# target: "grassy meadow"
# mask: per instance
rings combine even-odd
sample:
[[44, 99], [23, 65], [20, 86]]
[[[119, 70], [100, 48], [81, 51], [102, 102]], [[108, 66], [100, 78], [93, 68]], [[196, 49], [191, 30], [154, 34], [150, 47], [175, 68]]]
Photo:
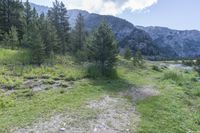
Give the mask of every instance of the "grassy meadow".
[[[81, 116], [80, 120], [91, 119], [94, 117], [96, 112], [85, 107], [88, 101], [97, 99], [104, 95], [108, 94], [112, 96], [117, 96], [121, 92], [125, 91], [131, 87], [139, 88], [141, 87], [150, 86], [159, 91], [159, 95], [144, 99], [133, 104], [135, 106], [140, 118], [137, 128], [137, 132], [142, 133], [200, 133], [200, 83], [195, 80], [198, 75], [195, 71], [190, 71], [178, 69], [159, 68], [157, 63], [145, 61], [144, 67], [134, 67], [131, 61], [128, 61], [119, 57], [116, 69], [118, 78], [114, 79], [100, 78], [90, 78], [87, 69], [87, 64], [78, 64], [70, 57], [55, 57], [55, 62], [52, 66], [46, 63], [46, 65], [38, 66], [28, 65], [28, 61], [29, 55], [27, 51], [21, 52], [14, 50], [0, 49], [0, 128], [0, 132], [9, 132], [12, 127], [23, 127], [32, 123], [39, 118], [48, 118], [56, 113], [75, 113]], [[26, 86], [22, 85], [28, 80], [35, 81], [41, 80], [45, 83], [50, 85], [54, 82], [58, 81], [65, 85], [55, 88], [57, 89], [50, 88], [39, 91], [35, 91]], [[131, 102], [130, 97], [125, 97]]]

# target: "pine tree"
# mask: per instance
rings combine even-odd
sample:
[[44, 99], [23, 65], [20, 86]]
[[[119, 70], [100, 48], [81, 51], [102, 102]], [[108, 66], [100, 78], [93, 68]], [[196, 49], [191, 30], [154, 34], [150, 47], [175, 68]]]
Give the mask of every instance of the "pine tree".
[[130, 60], [132, 56], [132, 53], [129, 47], [126, 47], [125, 50], [124, 57], [125, 59]]
[[11, 27], [11, 30], [7, 33], [5, 33], [3, 41], [3, 45], [8, 48], [14, 49], [19, 46], [19, 42], [17, 30], [15, 27]]
[[26, 23], [28, 23], [27, 26], [27, 30], [23, 36], [23, 40], [22, 41], [23, 47], [29, 49], [31, 54], [31, 63], [35, 64], [40, 65], [44, 62], [45, 56], [45, 48], [44, 41], [42, 37], [42, 30], [41, 30], [44, 25], [40, 23], [43, 22], [40, 18], [39, 18], [37, 13], [35, 9], [35, 7], [32, 11], [32, 14], [31, 21], [27, 21]]
[[22, 3], [18, 0], [1, 0], [0, 3], [0, 28], [4, 33], [8, 33], [11, 29], [12, 26], [16, 27], [19, 34], [19, 38], [21, 39], [23, 34], [23, 25], [22, 21], [23, 7]]
[[67, 13], [67, 9], [66, 9], [64, 4], [62, 3], [64, 2], [59, 2], [56, 0], [53, 4], [53, 8], [51, 8], [51, 9], [48, 13], [49, 18], [51, 22], [55, 27], [57, 31], [59, 39], [60, 39], [59, 52], [60, 53], [64, 55], [67, 51], [69, 48], [69, 33], [70, 29], [68, 19]]
[[31, 63], [41, 65], [44, 61], [45, 57], [44, 44], [42, 40], [38, 25], [35, 23], [32, 24], [32, 30], [31, 28], [32, 33], [30, 35], [30, 43], [29, 41], [30, 45], [31, 56], [32, 58]]
[[105, 75], [110, 73], [113, 68], [116, 61], [116, 56], [118, 51], [117, 50], [117, 45], [116, 40], [114, 37], [114, 35], [111, 29], [106, 22], [102, 22], [104, 23], [101, 23], [97, 30], [94, 32], [91, 38], [91, 40], [89, 44], [89, 50], [90, 54], [89, 55], [90, 59], [94, 60], [96, 63], [96, 64], [100, 66], [102, 74]]
[[40, 28], [42, 39], [44, 44], [45, 52], [46, 56], [49, 57], [57, 51], [58, 51], [58, 47], [57, 47], [59, 43], [59, 40], [57, 34], [56, 29], [44, 15], [45, 14], [41, 14], [39, 21], [40, 21]]
[[29, 2], [29, 0], [26, 0], [25, 4], [24, 2], [24, 13], [25, 25], [28, 26], [31, 22], [33, 18], [33, 11]]
[[21, 43], [23, 48], [27, 48], [30, 49], [31, 47], [31, 42], [32, 38], [31, 38], [33, 31], [32, 33], [33, 27], [33, 25], [39, 25], [40, 22], [38, 20], [38, 15], [35, 9], [35, 7], [32, 11], [29, 6], [30, 6], [28, 2], [27, 2], [25, 7], [25, 11], [23, 12], [26, 12], [25, 15], [24, 35], [23, 35]]
[[79, 51], [83, 49], [86, 37], [86, 33], [84, 27], [84, 19], [81, 13], [79, 13], [79, 15], [77, 17], [75, 27], [72, 33], [72, 49], [73, 53], [77, 53]]
[[140, 50], [137, 50], [134, 57], [133, 62], [134, 66], [141, 66], [141, 68], [144, 64], [144, 60]]

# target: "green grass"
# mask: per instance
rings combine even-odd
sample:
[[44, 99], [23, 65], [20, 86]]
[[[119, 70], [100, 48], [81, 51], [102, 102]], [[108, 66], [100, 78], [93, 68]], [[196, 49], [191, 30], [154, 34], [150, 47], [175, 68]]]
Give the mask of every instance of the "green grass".
[[0, 65], [4, 65], [7, 64], [5, 65], [12, 64], [17, 65], [24, 64], [28, 64], [30, 60], [30, 56], [28, 51], [22, 50], [13, 50], [0, 48]]
[[[135, 68], [130, 61], [119, 59], [117, 68], [117, 72], [119, 79], [108, 79], [104, 78], [88, 79], [83, 78], [88, 77], [87, 68], [85, 65], [77, 65], [70, 56], [64, 57], [59, 56], [57, 57], [54, 65], [43, 65], [39, 67], [31, 65], [15, 65], [28, 59], [24, 56], [26, 52], [22, 52], [14, 50], [0, 49], [0, 87], [3, 85], [8, 87], [13, 87], [18, 90], [10, 96], [5, 95], [0, 88], [0, 133], [1, 132], [8, 132], [11, 127], [18, 127], [25, 126], [40, 118], [47, 118], [56, 113], [62, 113], [66, 112], [70, 113], [75, 112], [78, 114], [90, 117], [94, 112], [85, 108], [86, 103], [91, 100], [100, 98], [103, 95], [109, 94], [110, 95], [116, 95], [120, 92], [131, 87], [139, 87], [150, 86], [160, 91], [160, 95], [143, 100], [136, 103], [136, 109], [139, 114], [141, 119], [137, 131], [140, 133], [187, 133], [185, 132], [198, 133], [200, 130], [200, 84], [194, 80], [198, 73], [192, 71], [190, 72], [178, 70], [174, 70], [162, 69], [162, 71], [153, 70], [154, 64], [147, 61], [144, 68]], [[34, 92], [27, 88], [20, 88], [20, 85], [28, 78], [40, 78], [42, 77], [48, 78], [46, 82], [50, 82], [56, 78], [61, 78], [66, 81], [77, 80], [73, 88], [69, 89], [62, 88], [54, 90], [47, 90], [39, 92]]]
[[137, 131], [140, 133], [184, 133], [188, 132], [195, 133], [200, 133], [200, 98], [199, 94], [200, 90], [200, 83], [194, 81], [195, 77], [197, 77], [197, 73], [192, 71], [192, 72], [177, 70], [172, 70], [164, 69], [161, 71], [156, 71], [152, 69], [152, 65], [147, 63], [145, 68], [142, 69], [138, 68], [134, 69], [129, 67], [124, 67], [123, 65], [118, 68], [118, 72], [121, 78], [122, 78], [129, 83], [139, 87], [146, 86], [152, 86], [160, 91], [160, 95], [154, 97], [148, 98], [142, 101], [140, 101], [136, 104], [136, 108], [141, 117], [141, 120]]
[[25, 93], [20, 91], [15, 93], [10, 96], [10, 99], [3, 97], [2, 96], [2, 100], [4, 100], [5, 106], [7, 102], [11, 105], [7, 106], [0, 107], [0, 121], [4, 121], [0, 124], [1, 133], [7, 131], [11, 127], [19, 126], [23, 126], [30, 123], [36, 119], [42, 117], [49, 117], [49, 115], [51, 115], [55, 112], [66, 112], [64, 111], [71, 112], [78, 111], [80, 112], [81, 110], [85, 105], [87, 101], [94, 99], [96, 99], [104, 94], [110, 93], [111, 94], [115, 93], [119, 89], [126, 87], [123, 82], [117, 81], [107, 82], [107, 80], [93, 81], [89, 81], [87, 80], [83, 83], [77, 83], [73, 89], [64, 92], [60, 92], [64, 90], [61, 89], [45, 91], [40, 93], [35, 93], [31, 98], [29, 97], [21, 97], [23, 96], [17, 97], [22, 94], [20, 93]]
[[[160, 96], [149, 98], [145, 100], [138, 103], [137, 106], [138, 110], [141, 114], [141, 122], [137, 132], [146, 133], [158, 133], [162, 132], [171, 133], [183, 133], [187, 132], [198, 133], [200, 130], [200, 122], [199, 124], [200, 116], [200, 108], [199, 104], [200, 102], [200, 98], [198, 95], [200, 87], [200, 83], [193, 82], [191, 77], [195, 75], [194, 73], [186, 73], [188, 74], [182, 73], [173, 72], [165, 71], [164, 76], [159, 80], [155, 80], [153, 77], [151, 81], [155, 83], [161, 94]], [[160, 75], [162, 77], [162, 72]]]

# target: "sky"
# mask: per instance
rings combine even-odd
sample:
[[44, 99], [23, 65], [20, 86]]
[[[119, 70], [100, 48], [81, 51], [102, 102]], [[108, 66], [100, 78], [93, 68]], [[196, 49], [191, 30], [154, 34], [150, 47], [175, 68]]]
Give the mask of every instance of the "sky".
[[[125, 19], [129, 21], [135, 25], [148, 26], [157, 26], [168, 27], [173, 29], [184, 30], [190, 30], [195, 29], [200, 30], [200, 0], [62, 0], [68, 9], [79, 9], [86, 10], [92, 13], [96, 13], [106, 15], [112, 15]], [[29, 0], [29, 1], [34, 3], [51, 7], [54, 0]]]

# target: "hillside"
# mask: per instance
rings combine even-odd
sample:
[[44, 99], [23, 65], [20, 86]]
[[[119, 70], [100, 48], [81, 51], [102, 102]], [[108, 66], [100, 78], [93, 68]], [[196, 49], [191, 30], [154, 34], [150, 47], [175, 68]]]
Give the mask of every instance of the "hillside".
[[155, 45], [156, 45], [160, 52], [161, 56], [166, 57], [171, 57], [169, 58], [176, 57], [190, 58], [199, 57], [200, 55], [200, 31], [194, 30], [187, 30], [183, 31], [177, 30], [173, 30], [168, 28], [162, 27], [143, 27], [139, 26], [137, 27], [147, 32], [151, 36], [153, 40]]

